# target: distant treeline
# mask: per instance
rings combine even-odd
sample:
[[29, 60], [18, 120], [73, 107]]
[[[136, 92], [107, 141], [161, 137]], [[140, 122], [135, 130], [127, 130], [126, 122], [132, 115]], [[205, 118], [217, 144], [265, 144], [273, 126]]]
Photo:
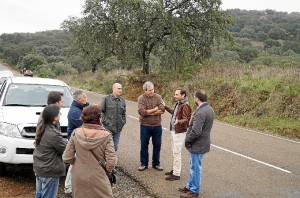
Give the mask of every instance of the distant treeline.
[[225, 45], [215, 51], [214, 58], [220, 61], [236, 61], [240, 63], [249, 63], [256, 66], [263, 65], [286, 67], [295, 66], [300, 67], [300, 13], [277, 12], [273, 10], [257, 11], [254, 10], [248, 11], [238, 9], [228, 10], [233, 17], [234, 17], [236, 21], [235, 25], [228, 27], [233, 36], [235, 41], [235, 46]]
[[[258, 11], [249, 11], [235, 9], [226, 11], [235, 21], [235, 25], [229, 25], [227, 29], [232, 35], [235, 44], [228, 42], [223, 42], [218, 46], [212, 49], [212, 59], [219, 62], [232, 62], [245, 64], [246, 63], [255, 66], [264, 65], [285, 67], [300, 67], [300, 13], [295, 13], [277, 12], [272, 10]], [[53, 77], [59, 75], [75, 74], [91, 70], [94, 65], [85, 53], [77, 47], [75, 34], [65, 30], [55, 30], [35, 33], [24, 33], [4, 34], [0, 35], [0, 58], [9, 64], [20, 69], [24, 67], [32, 70], [40, 76]], [[157, 47], [150, 55], [150, 62], [156, 68], [168, 68], [172, 70], [180, 69], [180, 67], [190, 66], [198, 63], [186, 61], [188, 57], [182, 56], [179, 64], [168, 60], [170, 55], [175, 53]], [[122, 57], [116, 56], [102, 57], [96, 54], [95, 56], [100, 60], [96, 65], [97, 69], [101, 68], [107, 70], [118, 68], [124, 69], [123, 62], [130, 63], [126, 65], [126, 69], [139, 68], [138, 61], [134, 61], [134, 57]], [[183, 50], [178, 48], [174, 48], [174, 50]], [[169, 57], [166, 61], [163, 57]], [[95, 48], [95, 43], [91, 44]], [[186, 56], [191, 56], [191, 54], [186, 54]], [[178, 45], [181, 44], [177, 39]]]

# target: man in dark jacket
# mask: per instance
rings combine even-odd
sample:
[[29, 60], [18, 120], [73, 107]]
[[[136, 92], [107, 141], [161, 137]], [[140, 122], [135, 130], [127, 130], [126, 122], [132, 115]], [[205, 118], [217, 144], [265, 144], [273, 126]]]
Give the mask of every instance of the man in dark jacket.
[[171, 108], [167, 106], [163, 103], [163, 104], [168, 112], [172, 114], [171, 120], [170, 123], [170, 130], [172, 142], [173, 160], [173, 169], [169, 172], [167, 172], [164, 174], [168, 176], [164, 179], [171, 181], [178, 180], [180, 179], [181, 167], [181, 154], [182, 146], [185, 140], [187, 130], [191, 116], [191, 110], [190, 106], [188, 102], [187, 95], [186, 91], [182, 89], [176, 89], [174, 96], [174, 97], [177, 102], [173, 110], [172, 108]]
[[118, 83], [115, 83], [112, 88], [113, 92], [109, 95], [103, 98], [103, 99], [100, 106], [101, 106], [102, 112], [103, 113], [102, 122], [103, 126], [112, 133], [115, 151], [119, 150], [118, 149], [119, 141], [122, 129], [126, 122], [126, 107], [125, 100], [121, 97], [122, 93], [122, 85]]
[[[87, 99], [87, 95], [81, 90], [76, 90], [73, 95], [73, 101], [69, 110], [68, 115], [68, 120], [67, 135], [67, 139], [69, 140], [74, 129], [81, 127], [83, 124], [83, 123], [80, 118], [81, 115], [84, 107], [89, 105], [88, 104]], [[72, 194], [71, 185], [71, 173], [72, 165], [70, 165], [68, 169], [68, 170], [65, 182], [65, 192], [67, 196], [70, 196], [71, 192]]]
[[71, 134], [73, 131], [75, 129], [81, 126], [82, 126], [83, 122], [80, 119], [80, 117], [82, 113], [83, 108], [88, 105], [87, 100], [87, 96], [82, 90], [78, 90], [74, 92], [73, 97], [73, 101], [69, 110], [68, 115], [68, 121], [67, 134], [67, 138], [70, 139]]
[[194, 97], [197, 107], [196, 111], [193, 116], [188, 129], [185, 141], [185, 146], [190, 153], [190, 173], [188, 181], [185, 187], [179, 189], [179, 191], [183, 192], [180, 197], [185, 198], [198, 197], [200, 192], [201, 174], [202, 167], [201, 165], [203, 157], [206, 153], [210, 151], [210, 144], [211, 142], [210, 137], [210, 133], [213, 125], [214, 117], [214, 112], [211, 106], [207, 102], [207, 95], [204, 90], [196, 91]]

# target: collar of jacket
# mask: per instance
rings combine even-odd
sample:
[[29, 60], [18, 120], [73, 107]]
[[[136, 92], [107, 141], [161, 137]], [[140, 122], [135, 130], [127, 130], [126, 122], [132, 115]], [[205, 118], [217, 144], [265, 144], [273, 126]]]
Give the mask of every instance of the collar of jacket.
[[103, 126], [101, 125], [95, 124], [91, 124], [83, 123], [82, 127], [84, 128], [93, 129], [99, 129], [97, 130], [103, 129]]
[[182, 104], [188, 103], [188, 101], [187, 97], [185, 97], [177, 103]]
[[121, 100], [120, 99], [120, 98], [112, 94], [110, 94], [113, 99]]
[[205, 102], [203, 103], [199, 106], [197, 106], [196, 110], [198, 110], [208, 105], [208, 104], [209, 103]]
[[73, 99], [72, 106], [73, 106], [77, 107], [81, 109], [83, 109], [84, 106], [76, 101], [74, 100]]

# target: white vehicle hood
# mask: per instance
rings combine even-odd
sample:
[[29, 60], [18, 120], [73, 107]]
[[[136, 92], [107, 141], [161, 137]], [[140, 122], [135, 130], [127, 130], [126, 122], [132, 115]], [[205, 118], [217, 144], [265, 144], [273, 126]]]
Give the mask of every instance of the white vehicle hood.
[[[4, 122], [18, 125], [20, 124], [24, 125], [29, 124], [37, 124], [39, 117], [44, 107], [24, 107], [16, 106], [18, 107], [7, 106], [3, 106], [0, 110], [1, 114], [0, 121]], [[70, 108], [62, 108], [61, 110], [60, 125], [63, 126], [67, 126], [68, 123], [67, 116], [69, 109]]]

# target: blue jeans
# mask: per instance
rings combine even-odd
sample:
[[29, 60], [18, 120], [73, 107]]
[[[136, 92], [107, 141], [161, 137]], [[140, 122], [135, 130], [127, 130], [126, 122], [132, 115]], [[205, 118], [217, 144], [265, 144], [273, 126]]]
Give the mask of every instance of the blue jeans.
[[59, 184], [59, 177], [46, 177], [36, 176], [36, 191], [35, 198], [55, 198], [57, 197], [57, 193]]
[[154, 167], [158, 165], [160, 165], [160, 154], [162, 138], [162, 127], [161, 125], [157, 126], [148, 126], [140, 125], [140, 141], [141, 145], [140, 156], [140, 160], [141, 164], [147, 166], [148, 168], [149, 156], [148, 148], [150, 137], [152, 137], [153, 150], [152, 163], [152, 167]]
[[194, 193], [200, 193], [201, 176], [202, 172], [202, 160], [204, 156], [204, 154], [196, 154], [190, 153], [190, 173], [188, 181], [186, 187], [192, 191]]
[[114, 148], [116, 152], [118, 149], [119, 142], [120, 138], [121, 132], [117, 133], [112, 133], [113, 140], [114, 144]]

